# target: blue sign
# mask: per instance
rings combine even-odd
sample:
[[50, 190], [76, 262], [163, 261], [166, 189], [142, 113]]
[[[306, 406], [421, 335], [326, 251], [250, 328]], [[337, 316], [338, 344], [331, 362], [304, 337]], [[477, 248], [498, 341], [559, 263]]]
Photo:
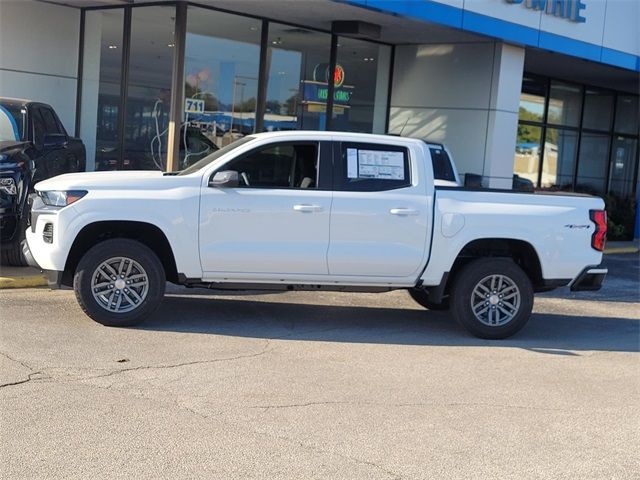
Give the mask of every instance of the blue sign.
[[586, 10], [586, 5], [580, 0], [505, 0], [511, 4], [521, 4], [530, 9], [542, 11], [547, 14], [563, 18], [579, 23], [585, 23], [587, 19], [583, 16], [581, 16], [581, 11]]

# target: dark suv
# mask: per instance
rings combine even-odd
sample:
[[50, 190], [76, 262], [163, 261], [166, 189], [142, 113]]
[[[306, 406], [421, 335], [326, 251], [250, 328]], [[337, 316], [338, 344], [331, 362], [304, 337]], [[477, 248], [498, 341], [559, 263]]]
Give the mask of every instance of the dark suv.
[[84, 171], [86, 158], [84, 145], [81, 140], [69, 136], [52, 107], [42, 103], [16, 99], [0, 98], [0, 246], [2, 263], [17, 266], [26, 265], [21, 246], [29, 215], [28, 196], [33, 190], [33, 185], [39, 181], [65, 173]]

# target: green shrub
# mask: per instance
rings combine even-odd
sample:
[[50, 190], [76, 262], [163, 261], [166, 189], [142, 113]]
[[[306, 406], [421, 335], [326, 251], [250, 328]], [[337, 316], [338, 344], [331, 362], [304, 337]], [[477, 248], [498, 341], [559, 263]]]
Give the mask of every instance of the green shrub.
[[612, 195], [607, 195], [603, 197], [605, 203], [608, 216], [608, 231], [607, 236], [608, 240], [616, 241], [625, 240], [633, 240], [634, 227], [635, 223], [636, 202], [634, 198], [622, 198]]

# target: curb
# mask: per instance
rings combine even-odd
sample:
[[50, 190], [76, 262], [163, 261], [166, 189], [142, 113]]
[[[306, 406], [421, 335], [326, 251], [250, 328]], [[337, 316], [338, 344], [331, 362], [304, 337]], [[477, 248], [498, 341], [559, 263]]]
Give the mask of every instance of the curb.
[[0, 277], [0, 290], [5, 289], [30, 288], [49, 286], [46, 277], [38, 275], [37, 276], [31, 275], [33, 276], [11, 277]]

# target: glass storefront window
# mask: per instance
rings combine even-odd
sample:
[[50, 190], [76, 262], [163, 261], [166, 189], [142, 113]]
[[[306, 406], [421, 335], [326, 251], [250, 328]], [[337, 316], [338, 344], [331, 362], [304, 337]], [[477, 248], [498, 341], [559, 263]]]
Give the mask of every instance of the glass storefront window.
[[589, 193], [600, 194], [605, 193], [606, 187], [605, 182], [608, 163], [608, 152], [610, 139], [609, 135], [584, 132], [583, 131], [580, 144], [580, 153], [577, 178], [575, 190]]
[[640, 115], [639, 97], [630, 95], [619, 95], [617, 100], [616, 109], [615, 127], [614, 129], [616, 133], [621, 133], [625, 134], [638, 135], [639, 114]]
[[301, 129], [310, 130], [324, 130], [326, 125], [326, 101], [327, 85], [326, 74], [329, 64], [331, 36], [328, 34], [276, 23], [269, 23], [268, 47], [267, 52], [268, 73], [267, 94], [264, 121], [264, 129], [268, 131]]
[[578, 135], [576, 131], [551, 128], [547, 128], [546, 132], [542, 172], [541, 179], [541, 186], [546, 188], [551, 187], [555, 187], [565, 190], [571, 190], [573, 186], [573, 177], [577, 147], [577, 143]]
[[87, 163], [87, 171], [118, 169], [118, 158], [121, 141], [119, 137], [119, 117], [124, 19], [124, 10], [86, 11], [84, 41], [80, 135], [86, 147]]
[[261, 20], [190, 6], [188, 10], [185, 56], [185, 97], [183, 123], [181, 127], [180, 155], [179, 164], [181, 169], [194, 163], [221, 146], [229, 144], [233, 139], [253, 132], [255, 127], [260, 52]]
[[527, 125], [520, 123], [518, 127], [517, 141], [515, 150], [514, 163], [514, 173], [520, 177], [528, 179], [536, 186], [538, 182], [538, 175], [540, 163], [540, 152], [542, 140], [542, 128], [534, 126]]
[[585, 98], [583, 122], [583, 128], [609, 131], [611, 127], [613, 109], [614, 93], [587, 88], [585, 92]]
[[125, 149], [122, 168], [139, 170], [154, 169], [163, 170], [166, 165], [167, 139], [171, 94], [174, 42], [175, 6], [152, 6], [132, 8], [128, 93], [125, 128]]
[[528, 121], [542, 122], [544, 117], [546, 90], [546, 82], [532, 77], [525, 76], [523, 79], [522, 91], [520, 99], [519, 114], [519, 120]]
[[548, 110], [547, 122], [551, 124], [569, 126], [579, 126], [581, 107], [581, 88], [578, 86], [552, 81], [550, 88], [550, 94]]
[[622, 198], [629, 197], [633, 193], [634, 175], [637, 162], [637, 158], [638, 139], [616, 136], [613, 140], [611, 155], [608, 192]]
[[386, 125], [386, 112], [391, 51], [391, 47], [355, 39], [340, 37], [338, 41], [336, 68], [334, 76], [335, 85], [332, 130], [372, 133], [384, 133]]

